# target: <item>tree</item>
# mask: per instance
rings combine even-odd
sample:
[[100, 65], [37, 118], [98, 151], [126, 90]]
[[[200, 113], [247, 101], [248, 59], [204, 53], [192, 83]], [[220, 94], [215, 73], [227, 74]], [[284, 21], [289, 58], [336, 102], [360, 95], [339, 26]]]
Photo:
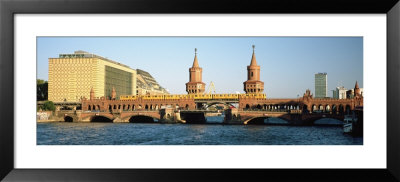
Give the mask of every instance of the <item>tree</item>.
[[51, 101], [48, 101], [44, 102], [44, 103], [42, 107], [42, 110], [49, 111], [54, 111], [55, 109], [54, 103]]
[[37, 80], [37, 101], [43, 101], [48, 99], [48, 82], [44, 80], [38, 79]]

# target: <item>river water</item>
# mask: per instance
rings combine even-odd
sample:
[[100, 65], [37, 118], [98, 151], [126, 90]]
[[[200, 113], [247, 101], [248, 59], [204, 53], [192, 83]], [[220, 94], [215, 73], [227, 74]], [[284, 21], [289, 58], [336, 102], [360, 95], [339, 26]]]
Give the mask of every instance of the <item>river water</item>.
[[[208, 124], [186, 124], [132, 123], [68, 123], [64, 122], [42, 123], [37, 123], [37, 144], [40, 145], [363, 145], [363, 137], [353, 137], [344, 133], [341, 126], [300, 126], [278, 125], [227, 125], [217, 124], [223, 122], [218, 118], [207, 118]], [[284, 123], [283, 121], [270, 119], [265, 123]], [[326, 120], [326, 123], [335, 123], [335, 121]]]

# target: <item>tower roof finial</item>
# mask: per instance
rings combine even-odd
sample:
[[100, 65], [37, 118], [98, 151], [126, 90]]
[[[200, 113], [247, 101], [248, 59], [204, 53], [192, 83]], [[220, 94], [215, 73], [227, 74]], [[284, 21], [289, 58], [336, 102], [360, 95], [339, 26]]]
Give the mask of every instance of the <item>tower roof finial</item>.
[[252, 57], [251, 61], [250, 66], [257, 66], [256, 57], [255, 58], [255, 53], [254, 48], [255, 50], [255, 45], [252, 45], [253, 51]]
[[193, 64], [192, 68], [193, 67], [199, 67], [197, 56], [197, 48], [195, 48], [195, 56]]

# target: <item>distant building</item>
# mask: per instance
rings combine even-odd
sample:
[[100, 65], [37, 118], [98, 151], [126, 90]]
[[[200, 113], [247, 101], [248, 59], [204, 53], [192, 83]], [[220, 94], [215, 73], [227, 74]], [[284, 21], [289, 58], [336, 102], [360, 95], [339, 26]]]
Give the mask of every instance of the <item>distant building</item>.
[[137, 69], [137, 88], [136, 95], [160, 95], [169, 94], [167, 90], [159, 85], [155, 79], [151, 76], [151, 74], [143, 70], [139, 69]]
[[323, 98], [327, 97], [327, 73], [319, 73], [315, 74], [315, 98]]
[[347, 97], [347, 89], [346, 89], [342, 86], [340, 87], [336, 87], [335, 91], [334, 89], [333, 92], [333, 98], [338, 99], [346, 99]]
[[117, 98], [121, 95], [131, 95], [136, 93], [136, 70], [122, 64], [94, 54], [83, 51], [75, 51], [74, 54], [60, 54], [58, 58], [49, 58], [49, 71], [48, 75], [49, 79], [48, 84], [48, 100], [58, 102], [62, 101], [77, 102], [83, 97], [111, 97], [114, 89], [118, 95], [113, 96]]

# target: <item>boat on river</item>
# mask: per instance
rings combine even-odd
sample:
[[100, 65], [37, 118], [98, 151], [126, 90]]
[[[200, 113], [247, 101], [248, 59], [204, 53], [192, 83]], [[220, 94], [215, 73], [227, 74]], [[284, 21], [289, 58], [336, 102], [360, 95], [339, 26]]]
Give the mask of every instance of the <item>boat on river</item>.
[[343, 129], [344, 133], [352, 133], [353, 131], [353, 126], [357, 121], [358, 120], [356, 116], [353, 114], [351, 115], [345, 115], [343, 126]]

